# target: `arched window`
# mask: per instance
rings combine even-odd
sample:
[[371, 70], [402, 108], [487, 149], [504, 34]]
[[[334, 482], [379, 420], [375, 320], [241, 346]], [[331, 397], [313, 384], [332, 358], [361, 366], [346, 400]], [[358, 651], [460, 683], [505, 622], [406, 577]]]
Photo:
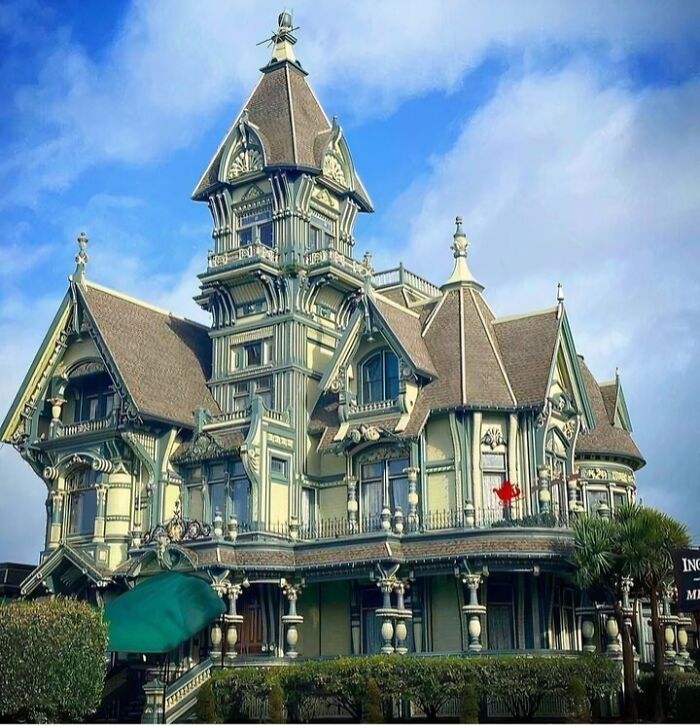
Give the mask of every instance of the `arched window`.
[[92, 535], [94, 531], [95, 521], [97, 510], [97, 493], [95, 487], [98, 473], [91, 468], [79, 467], [68, 476], [66, 482], [66, 487], [69, 493], [68, 530], [68, 535]]
[[368, 403], [395, 399], [399, 393], [399, 385], [398, 362], [397, 356], [390, 350], [383, 350], [367, 358], [361, 366], [361, 403]]

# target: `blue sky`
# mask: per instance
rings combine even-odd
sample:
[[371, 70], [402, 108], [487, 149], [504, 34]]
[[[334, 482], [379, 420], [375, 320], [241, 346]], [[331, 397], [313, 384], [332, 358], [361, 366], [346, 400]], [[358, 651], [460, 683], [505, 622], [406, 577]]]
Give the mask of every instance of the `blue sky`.
[[[685, 520], [699, 540], [700, 388], [696, 374], [700, 325], [699, 249], [700, 209], [700, 4], [693, 2], [359, 2], [350, 3], [295, 2], [296, 50], [328, 114], [340, 116], [357, 166], [377, 209], [358, 223], [358, 252], [373, 251], [377, 266], [393, 266], [398, 259], [439, 284], [449, 275], [454, 215], [462, 214], [471, 243], [470, 266], [497, 315], [514, 314], [553, 305], [557, 281], [562, 281], [577, 346], [600, 381], [610, 379], [619, 365], [638, 443], [649, 462], [638, 478], [640, 498]], [[100, 2], [20, 0], [0, 3], [0, 409], [8, 407], [65, 290], [81, 229], [90, 236], [88, 277], [193, 318], [202, 316], [191, 300], [211, 242], [208, 210], [188, 197], [255, 81], [270, 51], [256, 44], [275, 29], [279, 3], [219, 1]], [[45, 488], [9, 446], [0, 449], [0, 560], [35, 561], [43, 539]]]

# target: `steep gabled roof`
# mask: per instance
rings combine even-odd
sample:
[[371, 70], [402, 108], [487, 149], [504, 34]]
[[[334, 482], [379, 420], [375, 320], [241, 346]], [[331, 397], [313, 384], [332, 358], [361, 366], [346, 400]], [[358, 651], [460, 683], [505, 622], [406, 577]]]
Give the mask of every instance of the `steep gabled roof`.
[[428, 349], [438, 371], [438, 379], [424, 390], [430, 396], [431, 408], [459, 407], [463, 406], [507, 408], [514, 407], [516, 403], [492, 329], [486, 306], [479, 302], [480, 292], [474, 288], [465, 286], [446, 290], [443, 297], [428, 318], [423, 333]]
[[495, 320], [493, 326], [506, 370], [519, 405], [525, 406], [542, 404], [546, 398], [550, 372], [559, 334], [559, 324], [555, 307], [541, 312], [520, 316]]
[[219, 409], [206, 384], [211, 371], [211, 342], [206, 328], [196, 323], [181, 319], [143, 303], [92, 283], [76, 287], [94, 326], [102, 339], [135, 405], [140, 413], [183, 424], [190, 427], [194, 425], [194, 411], [202, 406], [215, 414]]
[[590, 431], [581, 434], [577, 440], [576, 453], [581, 454], [623, 457], [632, 461], [634, 468], [639, 468], [644, 465], [645, 461], [629, 432], [622, 428], [615, 426], [609, 419], [602, 391], [599, 385], [583, 360], [580, 358], [580, 366], [596, 424]]

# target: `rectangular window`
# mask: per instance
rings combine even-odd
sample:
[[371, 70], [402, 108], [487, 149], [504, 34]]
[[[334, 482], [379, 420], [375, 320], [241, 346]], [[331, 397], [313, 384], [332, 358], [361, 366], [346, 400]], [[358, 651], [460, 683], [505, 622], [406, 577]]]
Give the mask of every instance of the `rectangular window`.
[[254, 366], [259, 366], [263, 364], [263, 345], [262, 341], [256, 341], [244, 345], [245, 365], [249, 367]]
[[68, 477], [66, 484], [69, 493], [68, 534], [75, 535], [87, 535], [94, 533], [94, 524], [97, 511], [97, 493], [94, 487], [98, 473], [91, 469], [81, 468]]
[[272, 207], [265, 207], [239, 214], [237, 219], [238, 233], [238, 242], [241, 247], [256, 243], [260, 243], [271, 248], [274, 246], [274, 238], [272, 216]]
[[614, 509], [617, 511], [628, 501], [626, 493], [614, 492], [613, 497]]
[[241, 304], [236, 306], [236, 314], [238, 317], [242, 317], [258, 313], [265, 312], [267, 308], [266, 301], [263, 299]]
[[483, 500], [485, 509], [484, 516], [487, 522], [496, 522], [510, 517], [510, 508], [504, 506], [496, 492], [502, 486], [506, 479], [506, 454], [481, 451], [481, 456], [483, 495]]
[[226, 519], [226, 499], [225, 482], [223, 481], [210, 482], [208, 486], [209, 491], [210, 511], [210, 519], [212, 522], [217, 511], [221, 514], [222, 518]]
[[233, 411], [244, 411], [249, 405], [249, 384], [246, 382], [239, 382], [234, 384]]
[[272, 474], [286, 479], [288, 478], [288, 460], [280, 457], [272, 456], [270, 462], [270, 469]]
[[603, 503], [609, 506], [608, 494], [607, 490], [589, 490], [587, 491], [588, 509], [589, 513], [593, 514], [597, 514], [599, 508]]
[[252, 227], [248, 227], [240, 230], [238, 234], [239, 244], [241, 247], [250, 245], [253, 241], [253, 233], [254, 229]]
[[245, 469], [240, 461], [233, 463], [230, 481], [231, 492], [232, 512], [237, 519], [239, 524], [248, 524], [250, 516], [250, 483]]
[[316, 518], [316, 490], [308, 487], [302, 488], [301, 511], [301, 526], [310, 533], [315, 528]]
[[257, 379], [253, 381], [253, 393], [261, 397], [265, 406], [269, 409], [273, 409], [272, 396], [273, 398], [272, 381], [272, 376], [265, 376], [265, 377]]
[[265, 245], [269, 248], [273, 247], [273, 222], [267, 222], [259, 226], [259, 236], [261, 244]]
[[311, 225], [309, 228], [309, 249], [313, 251], [317, 251], [322, 249], [322, 245], [323, 233], [320, 229]]

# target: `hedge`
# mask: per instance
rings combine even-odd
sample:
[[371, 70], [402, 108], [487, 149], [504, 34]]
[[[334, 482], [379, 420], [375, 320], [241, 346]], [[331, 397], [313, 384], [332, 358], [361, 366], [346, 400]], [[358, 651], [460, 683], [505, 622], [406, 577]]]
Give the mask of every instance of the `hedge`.
[[[274, 684], [278, 683], [284, 695], [288, 722], [306, 722], [313, 718], [315, 701], [327, 699], [335, 703], [354, 720], [360, 721], [368, 719], [368, 683], [375, 682], [381, 695], [384, 711], [389, 713], [391, 701], [410, 700], [432, 721], [448, 700], [457, 699], [460, 704], [497, 698], [516, 719], [529, 720], [533, 718], [546, 694], [558, 695], [569, 704], [572, 692], [571, 683], [575, 682], [576, 703], [571, 705], [581, 710], [580, 693], [584, 693], [590, 702], [617, 692], [620, 686], [620, 668], [609, 659], [593, 655], [571, 658], [532, 656], [463, 657], [459, 656], [383, 656], [342, 657], [330, 660], [300, 662], [281, 668], [234, 668], [221, 671], [211, 679], [217, 717], [226, 722], [240, 722], [252, 719], [251, 703], [267, 700]], [[472, 719], [474, 708], [470, 705], [465, 715]]]
[[[664, 713], [668, 721], [684, 723], [693, 723], [698, 721], [698, 715], [700, 700], [700, 673], [692, 672], [666, 671], [664, 675], [662, 687]], [[653, 674], [641, 674], [638, 678], [638, 686], [640, 693], [639, 705], [640, 717], [646, 720], [653, 720]]]
[[100, 704], [106, 670], [105, 652], [107, 645], [107, 628], [100, 611], [82, 602], [58, 598], [53, 600], [0, 603], [0, 720], [50, 721], [55, 722], [80, 720], [92, 714]]

